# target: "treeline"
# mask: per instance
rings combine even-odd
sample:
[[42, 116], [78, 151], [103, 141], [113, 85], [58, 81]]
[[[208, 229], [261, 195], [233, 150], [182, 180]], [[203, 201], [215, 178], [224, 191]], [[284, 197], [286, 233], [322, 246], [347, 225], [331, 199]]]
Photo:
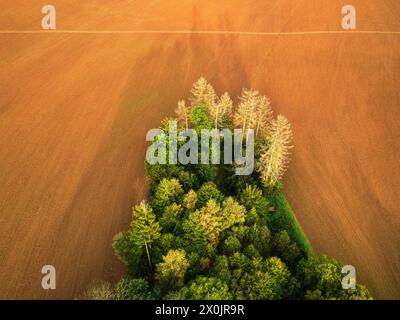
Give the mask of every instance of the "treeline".
[[[198, 131], [204, 128], [231, 128], [253, 129], [257, 138], [255, 147], [256, 169], [250, 176], [238, 176], [234, 174], [235, 164], [204, 165], [154, 164], [144, 163], [151, 181], [149, 199], [134, 206], [129, 230], [116, 234], [113, 243], [115, 253], [128, 267], [127, 275], [114, 287], [104, 283], [90, 288], [83, 298], [104, 299], [334, 299], [371, 299], [366, 288], [357, 284], [355, 289], [342, 289], [342, 266], [332, 258], [325, 256], [314, 256], [281, 191], [281, 178], [286, 169], [289, 159], [292, 135], [290, 125], [286, 118], [279, 114], [274, 120], [269, 99], [254, 90], [243, 90], [236, 110], [228, 93], [218, 97], [213, 88], [203, 77], [194, 84], [189, 105], [184, 101], [178, 102], [177, 117], [183, 129], [191, 127]], [[167, 137], [168, 131], [168, 118], [159, 126]]]

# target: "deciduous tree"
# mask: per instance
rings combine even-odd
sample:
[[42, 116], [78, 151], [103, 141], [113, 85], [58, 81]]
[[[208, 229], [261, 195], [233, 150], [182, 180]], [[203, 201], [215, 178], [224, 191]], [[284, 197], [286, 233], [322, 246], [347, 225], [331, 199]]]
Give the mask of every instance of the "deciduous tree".
[[200, 104], [204, 104], [207, 108], [211, 106], [215, 103], [216, 99], [217, 95], [216, 97], [215, 91], [211, 84], [203, 77], [200, 77], [193, 85], [193, 87], [191, 91], [192, 96], [190, 100], [193, 106], [194, 105], [195, 106]]
[[258, 92], [254, 90], [250, 89], [243, 89], [240, 97], [239, 98], [240, 102], [238, 107], [234, 116], [234, 124], [242, 129], [243, 134], [247, 133], [247, 129], [255, 128], [257, 121], [257, 114], [258, 96]]
[[171, 250], [163, 257], [163, 261], [157, 265], [156, 279], [160, 281], [162, 285], [168, 288], [174, 288], [182, 286], [184, 283], [184, 279], [186, 271], [189, 266], [186, 255], [184, 250]]
[[235, 201], [232, 197], [227, 197], [224, 202], [221, 213], [221, 230], [225, 230], [236, 224], [244, 223], [245, 221], [245, 213], [246, 211], [244, 207]]
[[200, 220], [199, 222], [201, 226], [204, 230], [210, 243], [214, 245], [218, 244], [219, 240], [219, 235], [222, 230], [221, 223], [222, 219], [221, 214], [221, 208], [217, 202], [213, 198], [207, 202], [207, 205], [200, 210], [200, 217], [199, 215]]
[[119, 281], [115, 288], [114, 293], [114, 300], [149, 300], [153, 299], [149, 286], [147, 281], [143, 279], [134, 279], [127, 277]]
[[191, 112], [189, 107], [187, 106], [186, 105], [184, 100], [180, 100], [182, 101], [179, 101], [176, 109], [175, 108], [175, 112], [177, 115], [177, 120], [182, 122], [187, 130], [189, 127], [188, 123], [189, 123], [190, 112]]
[[261, 155], [257, 165], [257, 169], [261, 176], [261, 179], [266, 186], [273, 186], [280, 180], [287, 168], [289, 161], [292, 138], [292, 133], [290, 125], [287, 119], [283, 115], [278, 115], [277, 119], [272, 123], [271, 127], [270, 142], [261, 147]]
[[194, 210], [196, 206], [197, 200], [198, 197], [196, 192], [192, 190], [191, 190], [184, 196], [183, 200], [183, 204], [186, 209], [190, 210]]
[[174, 202], [178, 202], [179, 198], [183, 193], [183, 189], [179, 181], [175, 178], [170, 179], [164, 179], [160, 181], [156, 188], [153, 199], [152, 199], [151, 203], [156, 212], [160, 214], [164, 211], [165, 207], [173, 203]]
[[141, 247], [145, 247], [150, 269], [152, 269], [150, 254], [149, 250], [153, 242], [160, 237], [160, 233], [161, 229], [158, 222], [156, 221], [156, 217], [151, 207], [143, 200], [139, 205], [136, 205], [133, 209], [131, 228], [129, 234], [130, 238], [137, 246]]
[[209, 112], [214, 122], [214, 126], [217, 130], [220, 124], [225, 117], [230, 117], [232, 112], [233, 103], [228, 93], [226, 91], [218, 100], [218, 101], [209, 107]]
[[264, 96], [260, 96], [257, 98], [256, 117], [256, 131], [255, 133], [257, 138], [260, 134], [266, 134], [271, 121], [273, 112], [272, 111], [270, 100], [268, 97]]

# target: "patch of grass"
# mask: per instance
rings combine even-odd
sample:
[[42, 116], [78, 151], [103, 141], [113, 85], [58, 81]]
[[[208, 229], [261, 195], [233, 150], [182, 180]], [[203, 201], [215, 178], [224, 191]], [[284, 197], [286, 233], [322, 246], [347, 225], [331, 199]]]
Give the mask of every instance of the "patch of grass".
[[275, 208], [269, 222], [269, 226], [272, 231], [277, 233], [281, 231], [286, 230], [291, 238], [309, 255], [313, 255], [313, 251], [311, 245], [308, 240], [296, 218], [295, 215], [282, 191], [278, 190], [280, 191], [275, 192], [271, 200]]

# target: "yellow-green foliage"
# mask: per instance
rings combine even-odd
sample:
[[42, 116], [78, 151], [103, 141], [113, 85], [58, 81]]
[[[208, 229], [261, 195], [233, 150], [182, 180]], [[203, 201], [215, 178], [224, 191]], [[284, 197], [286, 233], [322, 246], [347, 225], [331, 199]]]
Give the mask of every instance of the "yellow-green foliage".
[[163, 261], [158, 264], [157, 265], [156, 279], [172, 288], [182, 286], [184, 278], [186, 271], [189, 266], [184, 250], [171, 250], [163, 257]]

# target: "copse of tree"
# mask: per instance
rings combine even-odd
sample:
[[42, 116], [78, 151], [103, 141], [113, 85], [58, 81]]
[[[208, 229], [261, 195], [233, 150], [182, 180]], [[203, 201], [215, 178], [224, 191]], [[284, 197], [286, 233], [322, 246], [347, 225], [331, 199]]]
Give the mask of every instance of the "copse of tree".
[[[178, 105], [177, 115], [183, 128], [192, 125], [196, 130], [229, 127], [234, 117], [237, 127], [243, 130], [254, 129], [256, 136], [256, 172], [249, 176], [241, 177], [234, 175], [235, 165], [209, 165], [151, 164], [146, 161], [146, 169], [151, 179], [149, 194], [150, 203], [143, 202], [133, 208], [132, 221], [129, 231], [119, 233], [114, 237], [113, 246], [116, 254], [128, 267], [128, 274], [112, 290], [112, 299], [337, 299], [371, 299], [366, 288], [357, 284], [355, 289], [345, 290], [342, 286], [341, 264], [331, 258], [314, 256], [310, 246], [281, 190], [281, 178], [287, 166], [291, 147], [291, 130], [288, 121], [281, 114], [273, 121], [270, 100], [254, 90], [243, 89], [236, 112], [232, 114], [232, 101], [227, 93], [218, 98], [212, 86], [204, 79], [199, 79], [193, 87], [190, 108], [181, 101]], [[110, 287], [99, 287], [93, 296], [110, 298]], [[165, 132], [164, 139], [168, 139], [168, 118], [159, 127]]]

